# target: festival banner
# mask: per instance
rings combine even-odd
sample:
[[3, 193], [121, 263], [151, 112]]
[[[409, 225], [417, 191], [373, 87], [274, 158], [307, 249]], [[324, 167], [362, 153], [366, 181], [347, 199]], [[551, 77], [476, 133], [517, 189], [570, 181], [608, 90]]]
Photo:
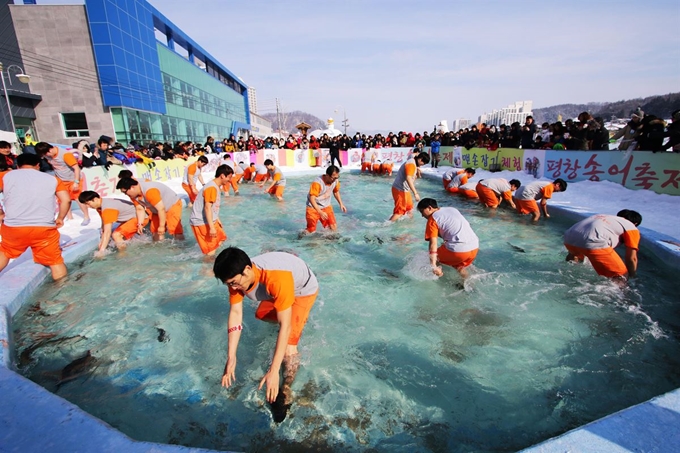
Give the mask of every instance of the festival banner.
[[[116, 185], [118, 181], [117, 175], [121, 170], [126, 169], [126, 167], [119, 165], [112, 165], [109, 170], [101, 166], [91, 167], [83, 169], [81, 173], [84, 181], [84, 190], [95, 191], [102, 197], [109, 197], [113, 195], [116, 190]], [[128, 166], [127, 169], [131, 169], [132, 166]]]
[[523, 171], [528, 174], [532, 175], [536, 178], [541, 178], [544, 176], [545, 162], [546, 150], [540, 150], [528, 149], [524, 151], [524, 166]]
[[[251, 163], [251, 153], [247, 151], [241, 151], [237, 152], [234, 152], [232, 157], [234, 162], [238, 164], [242, 162], [248, 165]], [[254, 160], [255, 156], [256, 155], [252, 154]]]
[[408, 158], [413, 148], [381, 148], [372, 150], [377, 153], [376, 160], [383, 162], [388, 159], [390, 159], [394, 162], [395, 169], [401, 166]]
[[457, 147], [447, 146], [440, 148], [440, 160], [439, 165], [444, 166], [451, 166], [457, 168], [462, 168], [462, 147]]
[[361, 167], [361, 158], [363, 150], [359, 148], [348, 149], [347, 155], [348, 154], [348, 163], [343, 162], [343, 164], [353, 169], [357, 169]]
[[470, 167], [476, 169], [490, 170], [490, 165], [500, 165], [499, 170], [522, 171], [523, 156], [524, 152], [520, 149], [502, 148], [492, 151], [485, 148], [472, 148], [468, 150], [462, 148], [462, 160], [461, 167], [464, 168]]
[[570, 181], [590, 180], [594, 181], [607, 180], [620, 184], [631, 189], [643, 189], [673, 195], [680, 195], [680, 167], [677, 154], [671, 153], [655, 153], [644, 151], [631, 152], [607, 151], [556, 151], [548, 150], [546, 154], [546, 159], [544, 177], [553, 179], [560, 178]]
[[258, 152], [257, 164], [263, 164], [265, 160], [270, 159], [272, 160], [275, 166], [279, 165], [279, 149], [264, 149], [262, 153]]
[[299, 149], [293, 151], [294, 157], [293, 155], [294, 167], [299, 168], [304, 168], [309, 167], [309, 149]]

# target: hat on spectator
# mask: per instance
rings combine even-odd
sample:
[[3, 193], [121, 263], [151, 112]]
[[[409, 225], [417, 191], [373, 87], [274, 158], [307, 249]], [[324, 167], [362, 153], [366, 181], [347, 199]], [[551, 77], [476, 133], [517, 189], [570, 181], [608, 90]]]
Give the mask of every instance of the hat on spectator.
[[644, 110], [643, 112], [639, 106], [637, 109], [632, 112], [631, 117], [636, 117], [640, 119], [644, 118]]

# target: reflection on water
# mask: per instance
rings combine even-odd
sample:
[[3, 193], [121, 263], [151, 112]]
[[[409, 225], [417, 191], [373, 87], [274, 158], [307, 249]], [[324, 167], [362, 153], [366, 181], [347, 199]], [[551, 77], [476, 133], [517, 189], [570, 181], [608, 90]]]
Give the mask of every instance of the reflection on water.
[[[192, 237], [186, 243], [137, 241], [123, 254], [113, 253], [100, 260], [83, 260], [64, 286], [43, 286], [15, 319], [16, 361], [22, 373], [134, 438], [208, 448], [255, 451], [513, 451], [680, 386], [680, 317], [675, 302], [680, 285], [670, 272], [641, 254], [639, 280], [625, 290], [595, 274], [588, 266], [565, 263], [561, 240], [566, 225], [555, 219], [535, 226], [503, 209], [493, 216], [476, 205], [443, 193], [439, 184], [419, 180], [419, 192], [462, 210], [481, 239], [480, 254], [464, 287], [457, 273], [449, 268], [439, 280], [430, 273], [424, 231], [425, 221], [418, 216], [392, 224], [385, 223], [393, 208], [387, 180], [342, 174], [342, 196], [350, 212], [338, 215], [339, 234], [317, 234], [302, 238], [305, 195], [312, 177], [291, 178], [281, 204], [244, 185], [241, 196], [224, 199], [221, 216], [230, 243], [253, 255], [274, 249], [299, 254], [316, 273], [322, 287], [301, 342], [302, 366], [293, 388], [296, 399], [285, 422], [276, 426], [257, 384], [266, 370], [277, 332], [276, 327], [254, 320], [254, 306], [246, 301], [235, 386], [225, 390], [219, 386], [227, 349], [228, 291], [211, 276], [211, 262], [204, 260]], [[57, 385], [66, 372], [74, 378]]]

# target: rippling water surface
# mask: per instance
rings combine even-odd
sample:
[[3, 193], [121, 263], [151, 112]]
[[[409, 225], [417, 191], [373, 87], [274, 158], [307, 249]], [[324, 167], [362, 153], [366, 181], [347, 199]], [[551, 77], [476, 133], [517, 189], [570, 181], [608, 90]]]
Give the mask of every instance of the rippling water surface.
[[[338, 215], [340, 238], [319, 234], [298, 240], [298, 232], [304, 228], [304, 201], [312, 176], [290, 178], [283, 203], [277, 203], [253, 187], [242, 186], [241, 196], [224, 199], [220, 216], [232, 244], [253, 255], [278, 249], [295, 253], [308, 262], [320, 281], [321, 289], [300, 344], [303, 363], [294, 386], [296, 401], [283, 424], [275, 425], [257, 385], [266, 369], [276, 338], [277, 326], [256, 321], [252, 304], [244, 307], [244, 330], [239, 346], [236, 385], [229, 389], [219, 387], [227, 350], [228, 293], [211, 275], [212, 262], [203, 258], [192, 236], [183, 244], [137, 240], [124, 252], [72, 266], [68, 285], [46, 284], [14, 319], [16, 356], [21, 373], [136, 439], [218, 449], [253, 451], [294, 451], [314, 449], [342, 451], [514, 451], [680, 386], [680, 318], [677, 305], [680, 284], [672, 272], [642, 253], [638, 280], [625, 289], [597, 276], [589, 266], [565, 263], [561, 234], [569, 225], [554, 219], [536, 226], [504, 209], [494, 215], [477, 205], [443, 193], [438, 182], [418, 181], [420, 193], [462, 210], [480, 238], [481, 247], [470, 278], [463, 287], [457, 273], [448, 267], [439, 281], [429, 274], [427, 244], [423, 239], [425, 221], [419, 216], [389, 225], [385, 221], [391, 213], [390, 181], [374, 177], [342, 174], [342, 196], [350, 212]], [[92, 356], [64, 371], [64, 367], [90, 350]]]

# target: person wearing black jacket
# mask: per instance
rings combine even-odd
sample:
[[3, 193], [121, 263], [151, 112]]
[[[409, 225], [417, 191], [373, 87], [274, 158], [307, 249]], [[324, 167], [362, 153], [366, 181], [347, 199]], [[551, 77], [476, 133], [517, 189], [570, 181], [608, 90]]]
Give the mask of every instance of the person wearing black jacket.
[[341, 142], [339, 137], [335, 137], [330, 140], [328, 145], [330, 157], [330, 165], [334, 165], [335, 160], [337, 159], [339, 168], [342, 168], [342, 163], [340, 159], [340, 153], [339, 153], [341, 146]]
[[597, 117], [588, 121], [588, 132], [589, 150], [609, 150], [609, 133], [603, 125], [604, 121], [601, 117]]
[[522, 149], [532, 149], [534, 145], [534, 136], [536, 132], [536, 125], [532, 116], [527, 116], [525, 120], [525, 125], [521, 129], [521, 135], [520, 133], [521, 141], [521, 145]]

